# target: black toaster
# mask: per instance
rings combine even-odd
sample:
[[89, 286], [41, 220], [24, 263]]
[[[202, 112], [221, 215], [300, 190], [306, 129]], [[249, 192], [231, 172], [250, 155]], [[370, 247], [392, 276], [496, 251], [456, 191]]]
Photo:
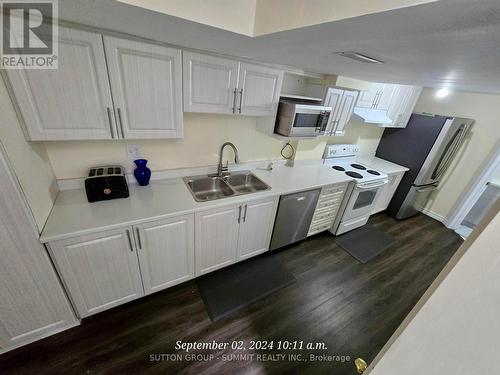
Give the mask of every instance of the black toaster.
[[129, 191], [123, 167], [119, 166], [104, 166], [100, 167], [93, 167], [89, 169], [88, 177], [85, 181], [85, 187], [88, 201], [91, 202], [121, 198], [125, 198], [129, 197]]

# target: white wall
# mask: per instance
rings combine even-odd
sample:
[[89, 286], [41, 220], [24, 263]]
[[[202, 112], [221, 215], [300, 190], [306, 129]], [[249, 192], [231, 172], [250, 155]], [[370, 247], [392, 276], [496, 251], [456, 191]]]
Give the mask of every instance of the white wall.
[[253, 35], [256, 6], [256, 0], [152, 0], [117, 0], [125, 3], [164, 13], [196, 22], [250, 36]]
[[9, 159], [13, 166], [34, 216], [39, 229], [43, 228], [58, 191], [54, 176], [45, 147], [42, 143], [28, 142], [25, 139], [11, 101], [9, 97], [3, 80], [0, 80], [0, 139], [6, 149]]
[[301, 140], [298, 145], [296, 156], [296, 159], [316, 159], [322, 157], [326, 144], [336, 144], [340, 143], [353, 144], [357, 144], [360, 148], [359, 156], [370, 156], [374, 155], [384, 129], [373, 125], [364, 124], [357, 116], [353, 115], [347, 126], [345, 136], [328, 137], [324, 137], [316, 139], [306, 140]]
[[[369, 375], [435, 375], [450, 374], [459, 375], [482, 374], [499, 374], [497, 361], [500, 345], [500, 297], [500, 254], [499, 250], [500, 236], [500, 214], [496, 205], [497, 215], [473, 243], [473, 237], [462, 246], [470, 246], [463, 256], [459, 258], [462, 249], [457, 250], [459, 261], [420, 309], [406, 327], [383, 355]], [[454, 258], [443, 272], [453, 265]]]
[[254, 35], [259, 35], [297, 28], [354, 17], [396, 9], [434, 1], [436, 0], [347, 0], [340, 1], [324, 0], [257, 0], [257, 8], [255, 16], [255, 24]]
[[[90, 166], [118, 163], [126, 167], [128, 173], [134, 169], [134, 165], [126, 158], [126, 144], [135, 144], [140, 146], [144, 157], [150, 161], [148, 165], [154, 171], [170, 169], [204, 166], [217, 164], [220, 146], [228, 140], [237, 146], [241, 162], [274, 159], [281, 159], [280, 152], [284, 142], [260, 132], [257, 126], [257, 118], [247, 117], [184, 113], [184, 139], [175, 140], [72, 141], [44, 142], [57, 179], [64, 179], [85, 177]], [[364, 154], [374, 154], [383, 130], [374, 126], [367, 126], [353, 119], [345, 137], [330, 137], [318, 140], [303, 140], [299, 142], [296, 159], [318, 159], [322, 157], [326, 143], [357, 143], [362, 149]]]
[[500, 95], [486, 94], [456, 91], [451, 93], [448, 97], [441, 99], [435, 97], [435, 89], [424, 89], [415, 108], [415, 112], [427, 112], [435, 114], [465, 117], [474, 119], [475, 123], [459, 153], [444, 176], [437, 191], [431, 197], [425, 208], [444, 218], [448, 216], [456, 203], [460, 201], [469, 184], [483, 169], [488, 157], [497, 143], [500, 139]]
[[284, 144], [281, 140], [270, 137], [258, 131], [256, 127], [256, 118], [224, 115], [216, 115], [185, 113], [184, 118], [184, 138], [175, 140], [144, 140], [110, 141], [74, 141], [46, 142], [47, 151], [56, 175], [58, 179], [66, 179], [86, 176], [90, 166], [114, 163], [124, 165], [130, 173], [135, 166], [126, 157], [126, 144], [133, 144], [140, 145], [144, 157], [150, 161], [148, 165], [153, 171], [180, 168], [213, 165], [217, 165], [220, 146], [227, 141], [233, 142], [238, 148], [241, 162], [281, 158], [280, 151]]
[[171, 15], [215, 27], [250, 36], [255, 36], [327, 22], [400, 8], [435, 1], [437, 0], [340, 0], [204, 0], [117, 0], [124, 3]]

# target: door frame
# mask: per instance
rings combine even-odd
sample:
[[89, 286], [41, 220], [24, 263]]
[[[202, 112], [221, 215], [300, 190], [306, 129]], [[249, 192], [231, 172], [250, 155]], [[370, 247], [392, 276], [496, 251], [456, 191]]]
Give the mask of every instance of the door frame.
[[485, 190], [488, 182], [498, 165], [500, 165], [500, 141], [497, 142], [488, 156], [484, 167], [478, 177], [473, 179], [473, 180], [468, 186], [467, 190], [463, 193], [451, 212], [447, 220], [447, 227], [454, 230], [459, 227], [459, 226], [466, 216]]

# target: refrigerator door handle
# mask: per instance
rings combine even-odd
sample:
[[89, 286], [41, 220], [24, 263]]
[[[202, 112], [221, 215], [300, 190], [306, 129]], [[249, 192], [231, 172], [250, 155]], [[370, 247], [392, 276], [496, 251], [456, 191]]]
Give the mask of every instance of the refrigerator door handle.
[[443, 153], [438, 163], [431, 176], [432, 179], [439, 179], [444, 173], [447, 169], [453, 158], [456, 152], [457, 152], [463, 141], [468, 127], [463, 123], [455, 133], [452, 138], [447, 144]]
[[419, 193], [427, 192], [432, 191], [437, 189], [438, 185], [436, 183], [435, 185], [431, 185], [422, 187], [416, 188], [416, 192]]

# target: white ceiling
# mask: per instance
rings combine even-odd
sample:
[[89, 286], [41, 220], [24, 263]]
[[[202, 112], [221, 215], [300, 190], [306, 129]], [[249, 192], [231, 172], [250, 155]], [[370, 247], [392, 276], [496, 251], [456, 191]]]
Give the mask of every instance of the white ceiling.
[[[181, 46], [245, 57], [265, 62], [287, 65], [313, 72], [343, 75], [373, 81], [406, 83], [434, 87], [448, 86], [457, 89], [484, 92], [500, 93], [500, 0], [447, 0], [358, 17], [256, 37], [250, 37], [117, 2], [112, 0], [65, 0], [59, 2], [59, 15], [61, 19], [132, 34]], [[332, 54], [333, 51], [357, 51], [384, 61], [386, 64], [363, 64]]]

